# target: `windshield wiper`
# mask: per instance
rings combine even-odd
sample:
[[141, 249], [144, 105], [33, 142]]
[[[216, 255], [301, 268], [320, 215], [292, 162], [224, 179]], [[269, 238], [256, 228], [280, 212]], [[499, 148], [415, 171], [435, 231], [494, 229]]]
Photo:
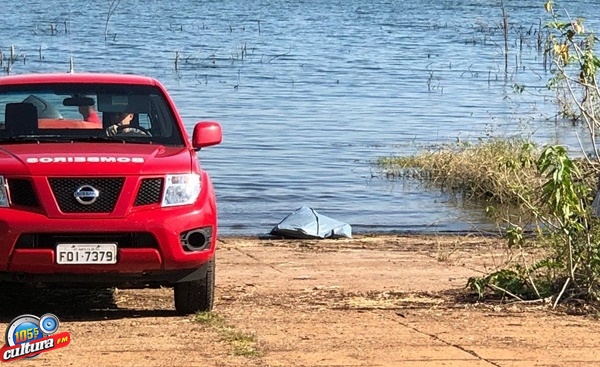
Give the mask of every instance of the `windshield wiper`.
[[148, 144], [153, 144], [153, 141], [142, 138], [143, 139], [138, 139], [130, 137], [125, 138], [116, 136], [72, 136], [68, 139], [74, 142], [101, 142], [116, 143], [114, 142], [123, 143], [127, 143]]
[[18, 135], [20, 136], [0, 137], [0, 143], [33, 143], [56, 142], [60, 143], [69, 142], [73, 143], [76, 142], [95, 142], [118, 143], [149, 144], [154, 144], [154, 142], [144, 138], [109, 136], [87, 136], [41, 135]]
[[30, 143], [33, 142], [37, 143], [44, 142], [63, 142], [71, 139], [60, 135], [18, 135], [20, 136], [0, 137], [0, 142]]

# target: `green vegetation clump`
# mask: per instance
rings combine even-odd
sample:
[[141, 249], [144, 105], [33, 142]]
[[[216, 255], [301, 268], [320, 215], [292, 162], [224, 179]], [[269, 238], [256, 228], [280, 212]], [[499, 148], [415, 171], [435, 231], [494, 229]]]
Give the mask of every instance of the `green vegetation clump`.
[[[523, 227], [510, 223], [506, 236], [510, 249], [516, 249], [520, 252], [519, 261], [505, 268], [482, 277], [471, 278], [467, 284], [481, 298], [487, 295], [508, 296], [519, 300], [528, 299], [552, 299], [555, 307], [561, 299], [577, 299], [598, 302], [600, 297], [600, 223], [593, 207], [593, 190], [583, 178], [581, 169], [568, 156], [563, 146], [550, 146], [543, 151], [536, 164], [537, 170], [544, 178], [543, 184], [532, 191], [539, 194], [534, 198], [526, 198], [523, 202], [535, 218], [539, 230], [536, 238], [527, 245]], [[532, 256], [532, 245], [538, 245], [541, 250], [538, 256]]]
[[[577, 296], [592, 300], [600, 300], [600, 222], [593, 211], [592, 204], [597, 189], [598, 165], [584, 158], [574, 160], [569, 157], [565, 148], [561, 146], [540, 147], [523, 139], [495, 139], [481, 140], [475, 144], [459, 144], [417, 154], [409, 157], [381, 158], [379, 164], [389, 175], [405, 177], [416, 177], [446, 189], [467, 194], [472, 198], [484, 199], [487, 205], [498, 207], [517, 204], [522, 208], [529, 223], [515, 223], [508, 217], [504, 218], [506, 226], [505, 234], [509, 249], [522, 253], [509, 266], [481, 277], [470, 278], [468, 286], [479, 298], [508, 296], [520, 300], [543, 299], [554, 298], [556, 303], [563, 296], [568, 295], [567, 299]], [[537, 229], [531, 233], [536, 237], [526, 236], [526, 228]]]
[[538, 186], [541, 182], [541, 176], [537, 171], [535, 163], [539, 156], [541, 149], [533, 143], [518, 138], [506, 139], [495, 138], [488, 140], [481, 140], [476, 143], [459, 143], [405, 157], [384, 157], [379, 159], [378, 164], [388, 177], [416, 178], [433, 184], [448, 192], [464, 194], [471, 199], [478, 199], [497, 204], [517, 204], [522, 201], [519, 197], [529, 195], [530, 188]]

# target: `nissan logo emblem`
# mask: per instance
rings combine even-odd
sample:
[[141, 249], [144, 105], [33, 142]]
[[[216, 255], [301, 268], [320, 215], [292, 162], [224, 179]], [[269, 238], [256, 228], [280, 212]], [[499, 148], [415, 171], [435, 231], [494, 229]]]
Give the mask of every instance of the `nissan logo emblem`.
[[75, 190], [74, 195], [75, 199], [82, 205], [90, 205], [94, 203], [98, 199], [99, 195], [99, 191], [93, 187], [89, 185], [82, 185]]

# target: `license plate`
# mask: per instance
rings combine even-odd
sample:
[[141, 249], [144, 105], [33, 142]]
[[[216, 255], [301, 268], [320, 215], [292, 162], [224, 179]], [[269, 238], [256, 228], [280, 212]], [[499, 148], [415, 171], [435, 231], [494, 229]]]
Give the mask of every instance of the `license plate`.
[[117, 246], [113, 243], [108, 244], [57, 244], [56, 251], [56, 260], [57, 264], [115, 264], [117, 261]]

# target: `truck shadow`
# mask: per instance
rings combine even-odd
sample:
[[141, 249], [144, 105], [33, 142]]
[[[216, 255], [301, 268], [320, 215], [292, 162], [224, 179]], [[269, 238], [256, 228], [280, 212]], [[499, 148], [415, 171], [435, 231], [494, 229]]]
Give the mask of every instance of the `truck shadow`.
[[65, 289], [35, 288], [24, 287], [19, 289], [3, 289], [0, 296], [0, 322], [8, 323], [20, 315], [27, 314], [38, 316], [48, 313], [53, 313], [62, 321], [89, 321], [110, 320], [127, 318], [168, 317], [180, 316], [169, 303], [158, 307], [146, 307], [142, 304], [131, 307], [122, 307], [115, 303], [114, 289]]

